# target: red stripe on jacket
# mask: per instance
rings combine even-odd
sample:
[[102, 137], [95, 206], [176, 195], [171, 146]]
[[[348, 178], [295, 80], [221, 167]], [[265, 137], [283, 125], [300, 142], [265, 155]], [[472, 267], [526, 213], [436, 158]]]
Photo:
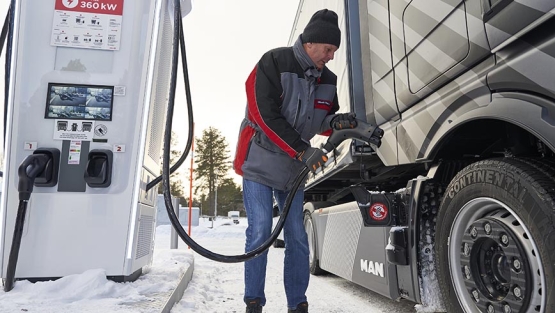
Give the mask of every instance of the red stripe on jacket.
[[255, 122], [269, 139], [285, 152], [292, 157], [296, 157], [295, 156], [297, 152], [289, 145], [277, 134], [265, 123], [261, 115], [258, 107], [258, 103], [256, 99], [256, 84], [257, 64], [249, 76], [246, 82], [246, 91], [248, 106], [248, 116], [250, 120]]
[[235, 158], [233, 162], [233, 167], [236, 173], [241, 176], [243, 175], [242, 166], [246, 158], [250, 142], [255, 133], [255, 129], [249, 125], [246, 125], [241, 131], [239, 138], [239, 143], [238, 141], [237, 148]]

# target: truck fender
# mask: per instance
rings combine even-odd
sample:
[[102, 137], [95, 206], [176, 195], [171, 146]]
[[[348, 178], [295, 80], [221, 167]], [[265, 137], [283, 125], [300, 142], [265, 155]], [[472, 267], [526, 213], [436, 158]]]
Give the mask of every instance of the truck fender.
[[553, 151], [555, 151], [555, 115], [555, 103], [544, 98], [531, 94], [515, 92], [504, 92], [493, 94], [492, 102], [485, 106], [470, 111], [464, 114], [439, 128], [436, 133], [427, 135], [431, 138], [429, 145], [422, 146], [421, 153], [416, 161], [428, 160], [432, 160], [438, 152], [450, 133], [468, 122], [480, 119], [495, 119], [505, 121], [515, 125], [529, 132], [540, 140]]

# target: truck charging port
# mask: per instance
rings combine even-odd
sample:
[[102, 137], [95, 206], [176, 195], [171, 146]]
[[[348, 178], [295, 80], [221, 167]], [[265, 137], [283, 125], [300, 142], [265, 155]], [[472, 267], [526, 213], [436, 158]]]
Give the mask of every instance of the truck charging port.
[[395, 193], [370, 193], [365, 187], [358, 185], [350, 186], [350, 190], [354, 197], [360, 210], [365, 227], [378, 227], [399, 225], [399, 213], [404, 204], [400, 199], [401, 196]]

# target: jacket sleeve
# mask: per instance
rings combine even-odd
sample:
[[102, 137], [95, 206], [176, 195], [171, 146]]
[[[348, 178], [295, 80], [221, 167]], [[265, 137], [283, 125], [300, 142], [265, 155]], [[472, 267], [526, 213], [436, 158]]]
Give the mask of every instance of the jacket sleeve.
[[331, 129], [331, 120], [337, 115], [335, 114], [339, 109], [338, 98], [336, 93], [334, 97], [333, 104], [331, 109], [328, 114], [324, 119], [320, 127], [320, 135], [327, 136], [331, 135], [332, 130]]
[[299, 153], [309, 147], [309, 144], [302, 140], [300, 135], [286, 120], [282, 114], [280, 108], [282, 101], [281, 97], [283, 93], [281, 82], [281, 76], [277, 61], [271, 51], [264, 54], [246, 82], [246, 88], [249, 116], [249, 118], [257, 124], [261, 130], [270, 140], [291, 157], [295, 157]]

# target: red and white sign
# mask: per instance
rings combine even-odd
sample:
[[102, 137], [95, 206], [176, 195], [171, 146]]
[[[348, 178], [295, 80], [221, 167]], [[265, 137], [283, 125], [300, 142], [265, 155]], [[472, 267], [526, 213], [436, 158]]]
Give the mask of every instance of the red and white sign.
[[105, 14], [116, 15], [123, 15], [123, 4], [124, 0], [56, 0], [55, 10], [65, 11], [69, 11], [85, 13]]
[[372, 219], [376, 221], [382, 221], [387, 218], [388, 214], [388, 209], [386, 205], [382, 203], [374, 203], [369, 209], [369, 214]]
[[124, 0], [56, 0], [55, 4], [54, 19], [52, 30], [51, 44], [55, 46], [62, 46], [78, 48], [109, 50], [119, 50], [121, 38], [121, 31], [123, 12], [123, 6]]

